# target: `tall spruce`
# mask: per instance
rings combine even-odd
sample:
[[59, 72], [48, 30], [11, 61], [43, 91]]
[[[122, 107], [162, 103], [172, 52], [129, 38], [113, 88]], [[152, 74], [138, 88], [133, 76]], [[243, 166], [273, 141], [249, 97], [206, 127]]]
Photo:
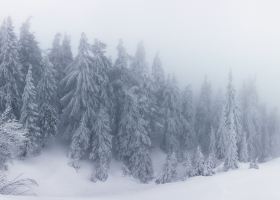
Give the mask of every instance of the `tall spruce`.
[[22, 72], [24, 77], [25, 77], [28, 71], [29, 65], [32, 65], [33, 70], [33, 79], [35, 84], [37, 84], [41, 77], [42, 71], [42, 60], [41, 51], [39, 47], [34, 35], [30, 30], [30, 17], [29, 19], [25, 21], [22, 25], [20, 30], [19, 45], [19, 55], [20, 61], [22, 65]]
[[63, 74], [64, 72], [62, 62], [62, 56], [61, 39], [61, 34], [59, 33], [57, 33], [54, 38], [52, 45], [52, 49], [51, 47], [49, 54], [49, 58], [52, 64], [53, 64], [56, 71], [56, 78], [58, 82], [63, 78]]
[[224, 170], [226, 171], [230, 169], [234, 169], [238, 168], [238, 154], [237, 141], [237, 137], [239, 129], [239, 125], [238, 110], [235, 100], [235, 90], [233, 86], [232, 79], [232, 73], [230, 72], [229, 76], [229, 80], [227, 88], [226, 103], [225, 103], [223, 120], [222, 123], [220, 131], [221, 131], [220, 136], [224, 138], [224, 143], [225, 151], [224, 166]]
[[61, 53], [62, 61], [61, 59], [62, 71], [62, 77], [63, 79], [66, 73], [67, 73], [67, 69], [69, 65], [73, 62], [73, 55], [71, 47], [71, 41], [69, 36], [68, 35], [64, 35], [64, 37], [62, 41], [61, 48]]
[[193, 95], [192, 91], [191, 86], [187, 86], [183, 91], [181, 97], [181, 107], [182, 123], [183, 127], [181, 139], [181, 145], [183, 150], [189, 150], [194, 149], [196, 144], [194, 126], [194, 112], [193, 99]]
[[94, 160], [96, 165], [96, 169], [95, 178], [102, 181], [106, 181], [108, 177], [108, 171], [111, 159], [112, 153], [112, 147], [111, 122], [112, 118], [110, 118], [112, 113], [112, 102], [109, 98], [109, 95], [111, 95], [111, 87], [108, 74], [111, 68], [111, 63], [105, 55], [105, 51], [106, 45], [99, 40], [95, 40], [95, 42], [92, 47], [94, 58], [93, 66], [95, 87], [97, 87], [95, 97], [98, 104], [95, 111], [95, 115], [93, 119], [92, 133], [92, 137], [90, 158]]
[[117, 47], [117, 58], [112, 69], [110, 73], [110, 79], [114, 93], [114, 95], [110, 97], [113, 98], [114, 102], [113, 107], [114, 105], [114, 119], [112, 129], [113, 135], [117, 135], [121, 118], [122, 109], [124, 105], [124, 98], [125, 90], [130, 87], [128, 86], [131, 84], [129, 80], [130, 76], [129, 75], [129, 68], [128, 70], [129, 62], [129, 56], [124, 46], [123, 47], [123, 42], [121, 39]]
[[210, 141], [210, 133], [212, 121], [211, 122], [212, 116], [211, 110], [212, 102], [212, 91], [210, 82], [205, 78], [204, 82], [201, 88], [200, 94], [197, 105], [195, 119], [195, 129], [197, 136], [198, 144], [200, 145], [201, 149], [204, 154], [208, 154], [209, 147]]
[[133, 58], [131, 65], [132, 66], [130, 66], [133, 73], [132, 73], [136, 82], [140, 83], [144, 81], [143, 78], [148, 76], [148, 66], [146, 60], [146, 55], [144, 46], [143, 42], [140, 42], [137, 47], [135, 55]]
[[42, 62], [43, 68], [42, 77], [38, 84], [38, 89], [39, 111], [40, 117], [39, 121], [39, 125], [41, 129], [43, 136], [43, 146], [47, 143], [50, 138], [55, 136], [57, 132], [58, 122], [58, 111], [57, 104], [58, 100], [57, 93], [57, 82], [55, 78], [55, 72], [53, 64], [49, 61], [49, 59], [47, 55], [45, 55]]
[[165, 85], [165, 76], [161, 61], [158, 54], [156, 54], [155, 58], [154, 58], [152, 67], [151, 86], [151, 91], [150, 89], [151, 95], [150, 94], [151, 99], [150, 114], [150, 118], [151, 138], [153, 142], [156, 146], [160, 140], [161, 135], [163, 131], [163, 123], [164, 125], [163, 116], [163, 107], [162, 105], [163, 93]]
[[1, 27], [0, 48], [1, 46], [0, 53], [0, 105], [2, 112], [8, 107], [10, 107], [13, 115], [18, 119], [20, 115], [21, 97], [23, 78], [21, 72], [22, 67], [20, 63], [18, 51], [18, 44], [11, 18], [5, 19]]
[[170, 153], [174, 152], [178, 153], [180, 149], [180, 145], [179, 138], [181, 136], [182, 132], [182, 120], [180, 109], [180, 92], [175, 79], [168, 78], [163, 94], [163, 100], [162, 98], [163, 103], [164, 113], [164, 129], [163, 133], [161, 146], [164, 151], [168, 153]]
[[148, 133], [146, 129], [147, 123], [141, 111], [141, 93], [139, 93], [139, 87], [135, 86], [126, 91], [125, 95], [124, 106], [121, 120], [120, 124], [120, 128], [117, 137], [117, 147], [118, 156], [127, 166], [133, 176], [141, 181], [141, 182], [146, 183], [153, 178], [153, 172], [152, 161], [150, 157], [150, 153], [151, 141], [149, 137]]
[[[242, 120], [242, 126], [243, 134], [247, 134], [245, 139], [245, 136], [242, 137], [243, 140], [241, 144], [245, 145], [247, 146], [248, 156], [247, 160], [253, 161], [257, 159], [260, 155], [261, 131], [262, 133], [261, 128], [262, 122], [260, 112], [260, 106], [258, 101], [258, 95], [256, 89], [255, 81], [249, 81], [243, 85], [241, 92], [241, 104], [242, 110], [241, 114]], [[245, 144], [244, 143], [246, 138], [246, 142]]]
[[30, 65], [27, 73], [25, 82], [26, 82], [23, 93], [22, 97], [23, 105], [22, 105], [20, 121], [28, 131], [26, 136], [28, 140], [28, 142], [26, 145], [26, 155], [31, 155], [39, 153], [41, 149], [42, 145], [42, 135], [39, 126], [39, 115], [38, 108], [37, 95], [37, 91], [34, 85], [32, 74], [32, 65]]
[[169, 153], [166, 158], [166, 160], [163, 167], [162, 172], [160, 176], [156, 181], [157, 184], [164, 184], [176, 181], [177, 177], [177, 167], [178, 163], [176, 154], [174, 151], [173, 153]]
[[[66, 74], [70, 73], [71, 68], [70, 65], [73, 61], [73, 56], [71, 46], [71, 41], [69, 36], [68, 35], [64, 35], [61, 46], [59, 46], [59, 42], [54, 43], [54, 46], [52, 51], [59, 53], [60, 51], [60, 56], [58, 55], [57, 57], [53, 56], [54, 61], [54, 65], [59, 66], [60, 66], [60, 79], [58, 80], [56, 79], [58, 85], [57, 88], [57, 94], [58, 98], [62, 98], [65, 94], [66, 92], [61, 81], [65, 78]], [[62, 104], [58, 104], [59, 108], [59, 112], [61, 112], [62, 108]], [[56, 69], [56, 73], [55, 76], [58, 73]]]
[[108, 177], [108, 172], [112, 155], [112, 138], [110, 125], [110, 121], [108, 113], [103, 109], [101, 109], [96, 117], [93, 129], [94, 130], [94, 134], [92, 137], [92, 149], [89, 157], [95, 161], [96, 171], [92, 176], [92, 180], [93, 180], [97, 179], [102, 181], [106, 181]]
[[90, 146], [90, 140], [91, 134], [89, 129], [88, 128], [88, 121], [86, 121], [87, 119], [86, 114], [84, 114], [81, 119], [79, 124], [77, 128], [74, 132], [72, 138], [70, 147], [69, 156], [71, 160], [69, 164], [74, 168], [77, 170], [80, 168], [80, 161], [81, 159], [86, 157], [87, 151], [89, 150]]
[[[80, 42], [78, 53], [76, 57], [69, 67], [69, 72], [63, 80], [62, 84], [65, 89], [65, 94], [61, 100], [63, 107], [62, 119], [64, 124], [64, 135], [66, 138], [71, 140], [74, 132], [76, 132], [77, 128], [81, 126], [81, 121], [84, 121], [85, 126], [88, 126], [85, 122], [89, 122], [89, 120], [92, 120], [95, 114], [95, 109], [97, 105], [96, 97], [94, 98], [97, 94], [96, 90], [96, 86], [93, 77], [93, 59], [91, 51], [91, 47], [87, 41], [86, 35], [83, 33], [81, 37]], [[84, 120], [81, 120], [83, 116]]]

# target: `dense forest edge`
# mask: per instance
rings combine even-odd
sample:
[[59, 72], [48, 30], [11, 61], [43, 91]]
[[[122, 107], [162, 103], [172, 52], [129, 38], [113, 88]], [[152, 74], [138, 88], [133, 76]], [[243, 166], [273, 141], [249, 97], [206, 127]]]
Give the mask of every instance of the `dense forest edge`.
[[[69, 165], [79, 171], [81, 159], [92, 162], [93, 170], [90, 179], [94, 182], [108, 180], [111, 160], [117, 160], [123, 164], [122, 170], [124, 175], [133, 177], [141, 183], [153, 182], [161, 184], [184, 180], [196, 176], [211, 176], [215, 174], [215, 168], [222, 165], [224, 171], [237, 169], [241, 162], [248, 163], [250, 168], [257, 169], [258, 164], [279, 156], [280, 129], [277, 109], [268, 107], [260, 100], [255, 80], [245, 80], [240, 90], [235, 89], [232, 71], [228, 75], [228, 83], [224, 85], [224, 91], [215, 90], [207, 78], [203, 81], [199, 94], [195, 95], [191, 86], [179, 87], [175, 76], [165, 74], [159, 54], [155, 55], [151, 67], [147, 63], [143, 41], [138, 44], [135, 54], [131, 55], [126, 51], [123, 41], [119, 41], [117, 48], [117, 58], [113, 61], [106, 53], [106, 44], [96, 38], [93, 44], [89, 43], [85, 33], [81, 34], [77, 55], [73, 55], [70, 37], [66, 35], [56, 34], [50, 49], [42, 50], [39, 46], [34, 34], [30, 31], [30, 19], [23, 23], [17, 38], [10, 16], [3, 21], [0, 30], [0, 190], [0, 194], [20, 194], [16, 188], [37, 184], [35, 180], [19, 178], [11, 181], [5, 175], [9, 162], [14, 159], [22, 159], [37, 156], [54, 141], [67, 145], [68, 151]], [[166, 159], [159, 176], [155, 176], [151, 154], [155, 149], [159, 149], [166, 154]]]

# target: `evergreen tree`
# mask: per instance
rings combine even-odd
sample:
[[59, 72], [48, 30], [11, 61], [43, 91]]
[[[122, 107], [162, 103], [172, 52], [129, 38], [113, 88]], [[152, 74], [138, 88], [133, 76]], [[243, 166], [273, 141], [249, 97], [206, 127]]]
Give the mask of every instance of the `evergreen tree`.
[[150, 115], [150, 120], [151, 138], [153, 142], [153, 143], [157, 144], [163, 131], [163, 123], [164, 125], [163, 116], [164, 112], [163, 111], [162, 101], [163, 97], [163, 93], [165, 85], [165, 76], [161, 61], [158, 54], [154, 57], [152, 68], [152, 75], [151, 94], [151, 105], [149, 109]]
[[143, 83], [143, 81], [146, 81], [142, 79], [147, 78], [148, 74], [148, 66], [147, 66], [145, 50], [143, 42], [140, 42], [137, 47], [137, 49], [134, 57], [133, 58], [131, 65], [132, 74], [134, 77], [134, 81], [135, 79], [136, 83]]
[[126, 50], [123, 45], [123, 41], [121, 39], [118, 44], [117, 49], [118, 55], [113, 68], [112, 69], [110, 75], [110, 79], [114, 93], [113, 98], [111, 95], [111, 97], [114, 101], [114, 111], [113, 113], [114, 117], [112, 129], [113, 129], [113, 135], [117, 135], [121, 118], [121, 113], [123, 109], [124, 103], [125, 90], [130, 87], [129, 72], [128, 65], [129, 67], [129, 56], [126, 51]]
[[[66, 74], [70, 73], [71, 69], [70, 65], [73, 61], [73, 56], [71, 47], [71, 43], [70, 39], [68, 35], [64, 35], [64, 37], [61, 45], [60, 47], [59, 38], [54, 42], [52, 51], [54, 52], [52, 53], [58, 53], [58, 55], [54, 56], [52, 56], [54, 61], [53, 60], [54, 65], [58, 66], [60, 66], [60, 79], [58, 80], [56, 79], [57, 85], [58, 83], [57, 90], [57, 95], [60, 100], [63, 96], [64, 96], [66, 92], [61, 81], [65, 78]], [[59, 111], [60, 113], [62, 109], [62, 105], [57, 102], [59, 107]], [[55, 74], [56, 78], [57, 78], [57, 71], [56, 69]], [[54, 67], [55, 70], [55, 66]]]
[[223, 159], [224, 157], [225, 152], [224, 139], [223, 135], [219, 136], [220, 132], [219, 129], [222, 124], [223, 110], [224, 102], [222, 92], [220, 89], [216, 94], [212, 105], [212, 123], [211, 128], [210, 139], [209, 154], [214, 153], [216, 159]]
[[62, 75], [64, 79], [65, 75], [65, 74], [67, 71], [68, 66], [73, 62], [73, 56], [71, 47], [71, 43], [70, 39], [68, 35], [65, 35], [62, 42], [61, 47], [61, 55], [62, 59], [61, 57], [62, 73], [63, 71]]
[[[262, 133], [261, 126], [262, 122], [260, 112], [260, 106], [258, 102], [258, 95], [256, 90], [256, 86], [254, 81], [250, 81], [246, 83], [243, 86], [241, 93], [241, 103], [242, 111], [241, 115], [242, 119], [242, 124], [243, 134], [247, 134], [248, 140], [246, 137], [246, 143], [248, 144], [244, 144], [242, 145], [247, 146], [248, 156], [249, 160], [252, 161], [256, 160], [261, 154], [260, 150], [261, 146], [261, 131]], [[244, 143], [245, 136], [242, 137], [243, 141], [242, 142]], [[264, 133], [265, 131], [265, 127], [263, 131]]]
[[12, 159], [19, 157], [22, 153], [22, 149], [27, 140], [26, 135], [26, 128], [25, 130], [21, 123], [14, 119], [3, 120], [3, 116], [1, 119], [0, 128], [0, 171], [3, 170], [7, 169], [7, 162]]
[[204, 82], [201, 89], [200, 95], [198, 100], [198, 104], [196, 109], [195, 122], [195, 129], [197, 136], [198, 144], [200, 145], [201, 149], [204, 154], [209, 154], [208, 149], [209, 151], [210, 139], [210, 132], [212, 124], [212, 113], [211, 109], [212, 103], [212, 95], [211, 86], [207, 79], [205, 78]]
[[150, 152], [151, 142], [148, 133], [146, 129], [147, 123], [144, 118], [141, 107], [141, 93], [139, 93], [139, 89], [135, 86], [126, 91], [125, 97], [124, 106], [121, 119], [119, 132], [117, 136], [117, 147], [118, 156], [128, 167], [134, 177], [139, 179], [141, 182], [145, 183], [152, 179], [153, 173], [152, 162], [150, 156]]
[[164, 85], [165, 81], [165, 74], [162, 66], [162, 62], [161, 61], [158, 52], [154, 58], [152, 68], [152, 77], [154, 82], [154, 86], [156, 90], [158, 90]]
[[40, 112], [39, 126], [40, 126], [43, 138], [43, 145], [45, 145], [48, 139], [55, 136], [57, 132], [58, 120], [58, 115], [57, 100], [58, 102], [57, 93], [57, 83], [55, 77], [55, 72], [54, 67], [52, 64], [49, 60], [48, 56], [46, 55], [43, 60], [43, 69], [42, 77], [38, 84], [39, 114]]
[[177, 166], [178, 164], [176, 154], [174, 151], [173, 153], [169, 153], [166, 159], [166, 161], [163, 167], [162, 173], [158, 179], [156, 181], [157, 184], [163, 184], [170, 183], [174, 181], [176, 181], [177, 175]]
[[204, 156], [202, 152], [201, 151], [200, 147], [198, 146], [195, 152], [193, 160], [194, 174], [194, 176], [198, 176], [203, 175], [204, 171]]
[[247, 162], [248, 160], [248, 150], [247, 139], [247, 135], [248, 134], [244, 133], [243, 132], [240, 145], [239, 154], [239, 158], [240, 162]]
[[54, 66], [54, 68], [56, 71], [56, 77], [58, 84], [61, 79], [62, 81], [64, 70], [64, 68], [62, 62], [62, 55], [61, 38], [61, 34], [59, 33], [57, 33], [54, 38], [53, 42], [52, 47], [50, 50], [49, 54], [49, 58], [51, 62]]
[[[68, 90], [67, 89], [62, 81], [62, 80], [66, 79], [65, 74], [66, 69], [65, 68], [63, 61], [65, 62], [63, 55], [63, 52], [65, 55], [65, 52], [62, 51], [61, 38], [61, 34], [59, 33], [57, 33], [54, 38], [52, 46], [49, 53], [49, 59], [53, 65], [54, 66], [55, 74], [56, 81], [58, 85], [57, 88], [57, 94], [58, 98], [62, 98], [67, 95]], [[62, 102], [57, 101], [58, 113], [60, 114], [62, 113], [63, 105], [60, 103]], [[71, 69], [72, 71], [71, 65], [69, 68], [68, 75], [71, 74]]]
[[269, 133], [268, 136], [270, 138], [268, 141], [270, 147], [271, 157], [275, 157], [275, 156], [279, 155], [279, 148], [278, 148], [280, 143], [279, 126], [279, 119], [278, 112], [277, 108], [273, 108], [268, 114], [267, 119], [267, 132]]
[[193, 167], [192, 162], [191, 155], [188, 153], [186, 153], [184, 157], [185, 157], [183, 163], [184, 172], [183, 176], [183, 180], [185, 180], [189, 178], [194, 176], [195, 175], [194, 172], [195, 171]]
[[182, 149], [187, 149], [189, 150], [195, 148], [195, 143], [196, 143], [195, 139], [194, 122], [194, 115], [193, 100], [193, 96], [192, 91], [190, 86], [187, 86], [183, 91], [182, 96], [182, 98], [181, 103], [182, 101], [181, 111], [183, 127], [182, 137], [180, 141], [181, 141]]
[[[95, 89], [97, 94], [95, 94], [96, 108], [96, 113], [98, 113], [98, 108], [103, 106], [111, 117], [113, 112], [113, 103], [111, 99], [109, 97], [113, 96], [112, 86], [111, 85], [109, 79], [109, 72], [111, 71], [112, 65], [111, 61], [105, 56], [105, 54], [106, 44], [105, 44], [100, 41], [96, 39], [94, 45], [92, 46], [93, 56], [93, 78], [95, 85]], [[110, 124], [112, 120], [110, 117]]]
[[224, 170], [234, 169], [238, 168], [238, 154], [237, 143], [238, 127], [239, 121], [237, 114], [237, 108], [235, 100], [235, 91], [233, 87], [232, 80], [232, 74], [230, 73], [229, 77], [229, 81], [227, 89], [227, 95], [225, 107], [224, 112], [224, 118], [222, 123], [221, 132], [225, 140], [224, 141], [224, 145], [226, 148], [225, 155]]
[[101, 109], [98, 114], [95, 120], [95, 125], [93, 128], [94, 135], [92, 137], [92, 149], [90, 154], [90, 158], [94, 160], [96, 163], [96, 171], [95, 175], [92, 176], [92, 180], [95, 180], [95, 178], [102, 181], [106, 181], [108, 177], [108, 171], [111, 159], [112, 149], [112, 138], [111, 134], [109, 117], [107, 113], [104, 109]]
[[215, 95], [213, 99], [212, 108], [212, 129], [216, 135], [219, 129], [221, 120], [223, 115], [224, 97], [223, 92], [222, 90], [218, 90]]
[[42, 61], [41, 51], [36, 40], [34, 35], [30, 30], [30, 18], [25, 22], [24, 22], [20, 29], [19, 46], [19, 55], [20, 61], [22, 65], [22, 72], [24, 77], [25, 77], [28, 71], [29, 65], [32, 65], [33, 69], [33, 76], [34, 84], [37, 84], [41, 77], [42, 71], [42, 65], [41, 61]]
[[6, 18], [3, 23], [1, 30], [0, 45], [1, 48], [0, 51], [0, 105], [2, 112], [8, 107], [10, 107], [14, 116], [18, 118], [20, 114], [21, 99], [22, 83], [23, 83], [21, 71], [21, 65], [19, 60], [17, 40], [12, 23], [11, 18]]
[[[65, 95], [61, 100], [63, 107], [62, 119], [64, 124], [64, 138], [68, 139], [72, 138], [73, 132], [75, 132], [80, 125], [82, 117], [85, 117], [84, 121], [92, 120], [95, 115], [95, 110], [98, 104], [97, 99], [95, 98], [98, 93], [93, 77], [93, 60], [90, 46], [87, 41], [85, 34], [82, 34], [80, 41], [79, 49], [78, 54], [73, 62], [69, 67], [69, 72], [63, 80], [62, 84], [65, 89]], [[86, 128], [91, 129], [91, 126]]]
[[175, 79], [172, 80], [168, 79], [163, 93], [163, 97], [164, 119], [164, 127], [163, 138], [161, 146], [165, 152], [170, 153], [170, 152], [174, 152], [179, 153], [180, 147], [179, 137], [182, 135], [182, 119], [180, 111], [180, 101], [179, 90], [176, 84], [176, 83]]
[[209, 153], [213, 153], [215, 155], [217, 151], [216, 148], [216, 135], [213, 128], [211, 126], [210, 133], [210, 142], [209, 149]]
[[32, 66], [30, 65], [27, 73], [25, 82], [26, 82], [22, 97], [23, 105], [22, 105], [20, 121], [24, 126], [27, 130], [28, 132], [26, 136], [28, 140], [28, 142], [26, 145], [26, 155], [30, 155], [35, 154], [40, 152], [42, 145], [42, 135], [40, 129], [38, 125], [39, 121], [39, 116], [37, 98], [36, 100], [37, 94], [37, 92], [33, 82], [32, 71]]
[[86, 154], [90, 146], [90, 131], [87, 127], [86, 115], [84, 115], [81, 120], [79, 126], [75, 131], [73, 135], [71, 144], [70, 149], [69, 156], [71, 159], [70, 163], [69, 164], [77, 170], [81, 167], [80, 166], [79, 162]]
[[205, 160], [204, 165], [203, 171], [202, 175], [205, 176], [211, 176], [215, 174], [214, 168], [216, 167], [216, 159], [214, 153], [210, 153], [207, 159]]
[[210, 170], [216, 167], [217, 165], [218, 160], [217, 159], [217, 146], [216, 133], [215, 133], [213, 128], [211, 128], [210, 142], [209, 151], [208, 159], [207, 159], [206, 163], [208, 166], [208, 167]]

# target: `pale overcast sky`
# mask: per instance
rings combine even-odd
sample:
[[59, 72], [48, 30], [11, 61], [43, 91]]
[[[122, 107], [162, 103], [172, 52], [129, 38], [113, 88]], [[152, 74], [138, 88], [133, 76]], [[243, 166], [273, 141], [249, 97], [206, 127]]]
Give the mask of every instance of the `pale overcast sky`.
[[248, 77], [256, 77], [261, 93], [266, 96], [266, 99], [276, 105], [280, 102], [280, 69], [280, 2], [276, 0], [141, 0], [0, 0], [0, 20], [9, 15], [13, 18], [16, 29], [28, 16], [33, 16], [32, 23], [32, 29], [36, 34], [42, 48], [50, 47], [55, 32], [67, 33], [71, 35], [73, 46], [76, 48], [81, 32], [86, 32], [91, 42], [96, 37], [108, 44], [108, 54], [115, 56], [115, 47], [119, 38], [123, 38], [129, 52], [134, 53], [137, 42], [143, 40], [145, 44], [149, 62], [155, 53], [159, 51], [166, 71], [174, 73], [178, 78], [181, 84], [191, 83], [196, 87], [202, 82], [206, 73], [214, 85], [222, 87], [230, 68], [232, 69], [236, 82]]

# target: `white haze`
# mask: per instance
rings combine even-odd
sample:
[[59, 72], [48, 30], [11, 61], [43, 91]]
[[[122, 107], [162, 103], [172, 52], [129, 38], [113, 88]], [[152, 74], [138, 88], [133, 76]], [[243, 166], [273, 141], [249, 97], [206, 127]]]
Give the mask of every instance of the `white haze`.
[[273, 105], [278, 105], [280, 98], [278, 86], [280, 73], [280, 14], [279, 10], [280, 2], [275, 0], [142, 0], [0, 0], [0, 20], [9, 15], [13, 18], [17, 30], [22, 22], [32, 15], [32, 28], [42, 48], [49, 48], [55, 32], [67, 33], [71, 35], [74, 51], [77, 46], [81, 32], [86, 32], [90, 39], [98, 38], [108, 44], [108, 54], [114, 56], [118, 38], [122, 37], [129, 52], [134, 53], [137, 42], [143, 39], [150, 64], [155, 53], [159, 51], [166, 71], [175, 74], [181, 84], [185, 85], [190, 83], [196, 88], [200, 85], [206, 74], [215, 86], [223, 88], [230, 68], [232, 69], [236, 82], [240, 83], [245, 78], [256, 78], [262, 96]]

